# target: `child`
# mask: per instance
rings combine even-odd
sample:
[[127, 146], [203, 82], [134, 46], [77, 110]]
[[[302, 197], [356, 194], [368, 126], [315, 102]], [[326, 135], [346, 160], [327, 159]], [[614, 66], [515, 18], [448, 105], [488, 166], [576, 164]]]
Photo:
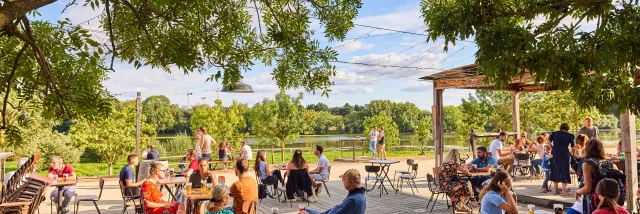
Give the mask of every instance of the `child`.
[[616, 202], [620, 194], [620, 190], [617, 181], [608, 178], [604, 178], [598, 183], [596, 188], [596, 192], [600, 201], [597, 208], [592, 214], [630, 214], [624, 207], [619, 206]]
[[542, 192], [544, 193], [551, 192], [551, 191], [548, 184], [550, 177], [550, 161], [549, 161], [551, 153], [551, 147], [547, 145], [544, 145], [544, 153], [542, 159], [542, 164], [541, 166], [543, 171], [545, 175], [544, 180], [542, 186]]

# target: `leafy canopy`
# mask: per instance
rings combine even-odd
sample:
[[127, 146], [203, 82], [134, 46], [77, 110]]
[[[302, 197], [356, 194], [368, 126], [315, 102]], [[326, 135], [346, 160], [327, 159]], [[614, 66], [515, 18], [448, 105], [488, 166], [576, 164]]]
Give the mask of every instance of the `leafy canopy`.
[[[504, 86], [514, 78], [519, 78], [527, 70], [531, 72], [536, 83], [544, 82], [549, 85], [561, 88], [570, 87], [573, 96], [581, 107], [595, 106], [602, 112], [608, 112], [612, 106], [619, 106], [621, 110], [627, 109], [636, 114], [640, 113], [640, 88], [634, 79], [640, 65], [640, 36], [640, 7], [637, 1], [576, 0], [568, 1], [547, 0], [525, 1], [498, 0], [494, 1], [474, 0], [424, 0], [420, 3], [424, 20], [428, 27], [429, 40], [435, 40], [440, 37], [444, 37], [447, 47], [459, 40], [474, 39], [478, 47], [476, 54], [476, 62], [480, 65], [479, 72], [486, 74], [485, 82], [494, 82], [499, 86]], [[594, 23], [596, 28], [586, 27], [587, 22]], [[545, 20], [540, 24], [535, 24], [540, 19]]]
[[380, 128], [384, 128], [385, 138], [385, 143], [388, 147], [392, 147], [400, 145], [399, 131], [397, 125], [387, 113], [381, 111], [376, 115], [372, 117], [368, 117], [364, 120], [363, 125], [364, 129], [363, 136], [369, 136], [369, 133], [375, 125], [378, 127], [378, 131], [380, 131]]

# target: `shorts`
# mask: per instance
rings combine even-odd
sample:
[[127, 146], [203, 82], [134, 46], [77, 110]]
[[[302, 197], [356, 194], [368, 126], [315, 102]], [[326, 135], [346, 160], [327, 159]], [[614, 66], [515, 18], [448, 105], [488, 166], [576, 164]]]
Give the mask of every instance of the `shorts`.
[[378, 141], [378, 145], [383, 145], [386, 143], [383, 141]]
[[211, 160], [212, 154], [210, 153], [208, 154], [202, 154], [202, 159], [205, 159], [209, 161]]
[[328, 176], [320, 174], [312, 174], [314, 178], [315, 182], [316, 181], [326, 180], [328, 177]]

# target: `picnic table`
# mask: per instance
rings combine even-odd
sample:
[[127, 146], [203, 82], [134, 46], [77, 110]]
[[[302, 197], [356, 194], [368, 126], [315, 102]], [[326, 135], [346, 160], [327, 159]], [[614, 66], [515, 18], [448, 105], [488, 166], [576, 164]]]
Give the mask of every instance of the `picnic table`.
[[385, 177], [391, 186], [393, 190], [398, 191], [393, 185], [393, 183], [388, 176], [388, 172], [391, 164], [395, 164], [401, 162], [397, 160], [369, 160], [364, 163], [371, 163], [372, 165], [377, 164], [381, 166], [381, 170], [379, 174], [382, 178], [381, 182], [381, 186], [385, 191], [388, 195], [388, 191], [387, 191], [385, 186], [384, 185], [385, 181], [384, 183]]
[[282, 171], [288, 170], [287, 169], [287, 165], [283, 166], [282, 164], [276, 164], [274, 167], [279, 170]]
[[[161, 192], [163, 187], [166, 188], [170, 195], [169, 199], [173, 198], [173, 200], [177, 200], [176, 194], [177, 194], [180, 188], [179, 187], [187, 183], [188, 181], [186, 177], [173, 177], [167, 176], [163, 179], [158, 181], [160, 186], [160, 190]], [[176, 189], [175, 194], [171, 191], [171, 189], [169, 185], [173, 185]]]
[[[57, 213], [58, 213], [62, 214], [63, 208], [62, 206], [63, 190], [64, 187], [69, 186], [75, 185], [78, 181], [79, 180], [71, 181], [64, 181], [64, 178], [60, 178], [62, 179], [57, 179], [60, 181], [55, 182], [49, 186], [51, 186], [56, 187], [58, 192], [58, 197], [57, 204], [56, 209], [57, 207]], [[59, 180], [63, 179], [62, 180], [62, 181]]]
[[[219, 163], [220, 164], [222, 165], [227, 164], [232, 164], [236, 162], [232, 160], [225, 160], [227, 161], [221, 160], [212, 160], [210, 161], [209, 162], [209, 166], [210, 170], [215, 170]], [[214, 165], [212, 168], [211, 165]]]
[[180, 189], [180, 193], [185, 196], [187, 204], [187, 214], [193, 213], [197, 213], [197, 211], [199, 207], [201, 201], [209, 200], [211, 198], [210, 194], [207, 194], [206, 191], [203, 191], [199, 188], [192, 188], [192, 190], [188, 193], [184, 190]]

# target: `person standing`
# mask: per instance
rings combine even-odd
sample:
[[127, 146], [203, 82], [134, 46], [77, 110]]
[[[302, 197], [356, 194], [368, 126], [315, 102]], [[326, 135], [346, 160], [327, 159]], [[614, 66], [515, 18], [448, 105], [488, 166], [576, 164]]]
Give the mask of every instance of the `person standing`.
[[322, 185], [322, 183], [317, 183], [316, 185], [315, 181], [320, 181], [325, 180], [329, 178], [329, 172], [328, 170], [330, 166], [330, 163], [328, 159], [323, 153], [323, 147], [319, 145], [315, 145], [317, 146], [314, 149], [314, 153], [318, 158], [318, 166], [315, 170], [309, 171], [309, 175], [310, 175], [313, 181], [312, 186], [315, 190], [314, 189], [316, 196], [320, 193]]
[[209, 135], [205, 126], [201, 126], [199, 130], [201, 135], [201, 142], [200, 149], [202, 154], [202, 158], [207, 160], [210, 161], [212, 157], [212, 152], [211, 147], [215, 145], [215, 140]]
[[493, 158], [496, 159], [498, 164], [503, 164], [509, 174], [511, 174], [513, 169], [514, 159], [512, 156], [512, 152], [510, 149], [507, 151], [503, 151], [503, 142], [505, 142], [507, 138], [507, 134], [505, 132], [501, 132], [498, 138], [494, 139], [490, 145], [489, 151], [490, 151]]
[[[567, 184], [572, 182], [571, 181], [569, 168], [570, 170], [570, 159], [572, 152], [569, 151], [569, 146], [573, 152], [575, 146], [574, 135], [568, 132], [570, 126], [566, 123], [562, 123], [560, 127], [560, 131], [553, 132], [550, 137], [550, 141], [552, 146], [552, 149], [550, 157], [550, 179], [553, 183], [554, 187], [554, 194], [571, 195], [567, 190]], [[562, 183], [562, 193], [558, 189], [558, 183]]]
[[592, 119], [593, 118], [587, 117], [585, 119], [585, 126], [580, 128], [577, 135], [584, 134], [590, 139], [593, 137], [599, 138], [598, 137], [598, 129], [597, 127], [592, 125], [593, 122]]
[[201, 147], [201, 138], [202, 136], [199, 130], [199, 129], [194, 132], [194, 136], [195, 136], [197, 141], [196, 142], [195, 148], [197, 156], [196, 156], [199, 160], [202, 156]]
[[385, 136], [384, 127], [381, 127], [380, 130], [378, 137], [378, 142], [377, 147], [378, 145], [378, 153], [382, 158], [382, 159], [386, 160], [385, 142]]
[[[52, 157], [50, 168], [49, 168], [47, 177], [53, 179], [55, 175], [59, 180], [63, 180], [65, 175], [67, 176], [66, 179], [68, 181], [74, 181], [77, 179], [76, 175], [72, 166], [63, 164], [63, 158], [57, 156]], [[75, 185], [70, 185], [63, 188], [63, 193], [61, 194], [63, 197], [62, 204], [59, 206], [63, 207], [63, 213], [69, 213], [69, 208], [68, 206], [71, 200], [75, 195], [76, 187]], [[50, 198], [56, 203], [59, 201], [58, 196], [58, 190], [56, 189], [51, 192]]]
[[246, 140], [243, 140], [242, 143], [240, 159], [251, 160], [252, 158], [252, 151], [251, 147], [247, 144]]
[[379, 132], [377, 130], [377, 126], [374, 126], [369, 135], [370, 135], [370, 144], [369, 148], [372, 153], [373, 160], [374, 158], [375, 160], [377, 156], [376, 149]]

